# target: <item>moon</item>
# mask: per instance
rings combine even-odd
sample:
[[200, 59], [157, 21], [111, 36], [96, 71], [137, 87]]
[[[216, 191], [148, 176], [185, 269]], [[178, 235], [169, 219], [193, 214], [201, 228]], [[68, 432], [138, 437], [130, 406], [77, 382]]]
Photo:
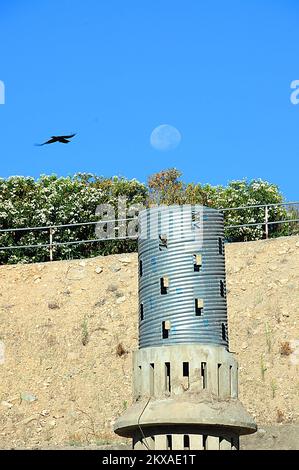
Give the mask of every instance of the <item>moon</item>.
[[175, 127], [168, 124], [160, 125], [153, 130], [150, 137], [150, 142], [153, 148], [160, 151], [166, 151], [174, 149], [180, 144], [181, 139], [181, 135], [179, 131]]

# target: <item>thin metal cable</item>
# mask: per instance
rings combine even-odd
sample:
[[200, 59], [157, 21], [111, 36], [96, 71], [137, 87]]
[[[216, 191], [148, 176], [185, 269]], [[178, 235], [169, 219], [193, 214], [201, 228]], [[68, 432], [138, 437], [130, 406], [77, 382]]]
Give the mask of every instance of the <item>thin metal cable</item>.
[[140, 425], [140, 421], [141, 417], [149, 403], [152, 397], [150, 396], [147, 401], [147, 402], [144, 407], [138, 419], [138, 423], [137, 421], [138, 426], [143, 438], [143, 441], [147, 449], [150, 450], [150, 449], [147, 444], [145, 435]]

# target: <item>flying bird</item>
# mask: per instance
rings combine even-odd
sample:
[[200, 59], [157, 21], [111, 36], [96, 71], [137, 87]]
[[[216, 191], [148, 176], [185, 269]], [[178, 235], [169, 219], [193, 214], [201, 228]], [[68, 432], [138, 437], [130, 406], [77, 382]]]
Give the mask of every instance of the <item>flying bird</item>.
[[37, 144], [35, 145], [42, 146], [47, 144], [51, 144], [56, 142], [65, 143], [65, 144], [70, 142], [69, 138], [70, 139], [76, 135], [77, 134], [70, 134], [72, 135], [60, 136], [51, 136], [51, 139], [41, 144]]

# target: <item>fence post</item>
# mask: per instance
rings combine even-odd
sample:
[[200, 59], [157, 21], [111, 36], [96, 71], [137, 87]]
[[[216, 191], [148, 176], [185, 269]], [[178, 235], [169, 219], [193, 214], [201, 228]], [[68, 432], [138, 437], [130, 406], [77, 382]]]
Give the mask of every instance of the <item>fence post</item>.
[[265, 209], [265, 238], [267, 239], [269, 238], [268, 221], [269, 220], [268, 215], [269, 215], [268, 212], [268, 207], [266, 204]]
[[50, 243], [49, 247], [49, 251], [50, 261], [53, 261], [53, 229], [51, 226], [49, 229], [49, 243]]

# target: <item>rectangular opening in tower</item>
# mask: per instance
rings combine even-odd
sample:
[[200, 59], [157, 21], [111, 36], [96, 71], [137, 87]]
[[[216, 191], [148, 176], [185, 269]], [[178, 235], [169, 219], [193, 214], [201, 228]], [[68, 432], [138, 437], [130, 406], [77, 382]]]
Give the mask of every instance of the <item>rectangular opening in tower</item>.
[[208, 436], [206, 435], [201, 436], [203, 437], [203, 450], [207, 450], [207, 438]]
[[171, 383], [170, 366], [170, 362], [165, 362], [165, 390], [169, 392], [171, 392]]
[[149, 376], [150, 382], [150, 396], [154, 396], [155, 383], [154, 368], [154, 363], [150, 363], [150, 368], [149, 373], [150, 371], [150, 378]]
[[221, 393], [220, 386], [221, 381], [220, 383], [221, 378], [220, 380], [221, 368], [221, 364], [218, 363], [217, 366], [217, 388], [218, 396], [220, 396], [220, 391]]
[[141, 278], [143, 274], [143, 270], [142, 261], [140, 258], [139, 263], [139, 274]]
[[142, 366], [140, 365], [138, 365], [137, 374], [137, 396], [141, 396], [142, 392]]
[[190, 436], [188, 435], [184, 435], [183, 440], [184, 451], [185, 450], [190, 450]]
[[144, 317], [144, 312], [143, 303], [141, 303], [140, 306], [140, 320], [143, 321]]
[[166, 234], [160, 234], [159, 237], [159, 250], [162, 251], [167, 250], [168, 246], [168, 239]]
[[160, 279], [160, 287], [161, 293], [162, 295], [166, 295], [168, 293], [169, 285], [169, 278], [165, 276], [161, 278]]
[[231, 438], [231, 449], [234, 450], [239, 450], [239, 437], [235, 437]]
[[195, 228], [199, 229], [200, 225], [200, 213], [194, 210], [192, 210], [191, 217], [192, 225], [192, 229], [196, 229]]
[[229, 367], [229, 389], [230, 397], [232, 397], [232, 374], [233, 372], [231, 364]]
[[201, 254], [193, 254], [193, 260], [194, 272], [199, 272], [201, 268], [202, 264], [202, 259]]
[[201, 299], [197, 298], [196, 300], [195, 298], [195, 316], [202, 316], [203, 312], [203, 308], [204, 304], [203, 299]]
[[169, 331], [171, 327], [171, 325], [170, 321], [163, 321], [162, 324], [162, 337], [163, 339], [167, 339], [169, 336]]
[[223, 240], [220, 236], [218, 239], [218, 244], [219, 254], [223, 255]]
[[221, 279], [220, 282], [220, 295], [223, 297], [225, 297], [225, 292], [224, 283]]
[[202, 389], [206, 389], [207, 387], [207, 363], [205, 362], [201, 362], [201, 373]]
[[168, 435], [166, 436], [167, 440], [166, 444], [167, 450], [172, 450], [172, 435]]
[[222, 340], [225, 341], [226, 341], [226, 327], [225, 323], [223, 323], [221, 324], [221, 328]]
[[189, 381], [189, 362], [183, 362], [183, 386], [185, 390], [189, 389], [190, 382]]

